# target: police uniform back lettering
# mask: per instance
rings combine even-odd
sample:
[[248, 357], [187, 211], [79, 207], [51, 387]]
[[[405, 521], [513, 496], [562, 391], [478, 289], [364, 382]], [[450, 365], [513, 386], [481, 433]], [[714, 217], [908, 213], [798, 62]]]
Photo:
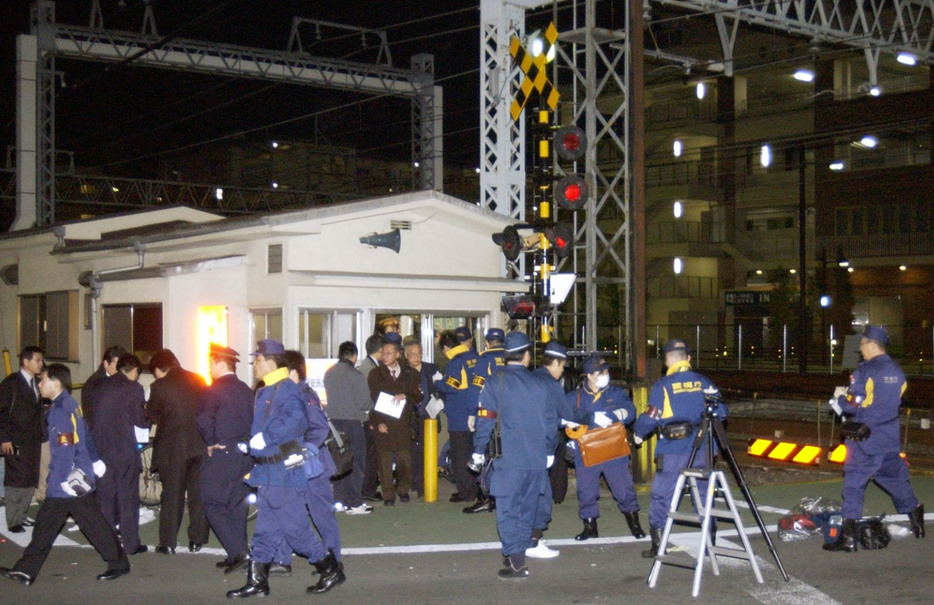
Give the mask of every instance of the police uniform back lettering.
[[[690, 461], [694, 440], [707, 404], [707, 399], [719, 399], [719, 391], [710, 379], [692, 369], [690, 351], [684, 340], [672, 339], [664, 344], [666, 374], [654, 383], [650, 391], [647, 410], [636, 419], [633, 428], [635, 442], [639, 443], [653, 435], [658, 436], [655, 451], [656, 472], [651, 489], [649, 515], [651, 546], [642, 552], [644, 558], [654, 558], [658, 553], [662, 532], [679, 475]], [[702, 468], [708, 463], [704, 456], [695, 456], [692, 467]], [[727, 413], [726, 406], [717, 406], [715, 416], [725, 418]], [[699, 481], [698, 486], [703, 494], [706, 489], [706, 481]]]

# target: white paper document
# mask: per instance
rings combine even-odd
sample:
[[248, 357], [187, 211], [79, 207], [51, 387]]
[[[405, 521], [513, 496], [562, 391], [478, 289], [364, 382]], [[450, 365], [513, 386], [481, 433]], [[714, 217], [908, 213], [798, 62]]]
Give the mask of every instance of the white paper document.
[[432, 395], [429, 401], [426, 405], [426, 411], [431, 419], [437, 418], [440, 411], [444, 409], [444, 401]]
[[150, 432], [149, 428], [143, 428], [138, 426], [134, 426], [135, 437], [137, 442], [145, 444], [149, 442]]
[[403, 399], [397, 403], [393, 400], [395, 396], [381, 391], [374, 406], [374, 411], [399, 419], [404, 408], [405, 400]]

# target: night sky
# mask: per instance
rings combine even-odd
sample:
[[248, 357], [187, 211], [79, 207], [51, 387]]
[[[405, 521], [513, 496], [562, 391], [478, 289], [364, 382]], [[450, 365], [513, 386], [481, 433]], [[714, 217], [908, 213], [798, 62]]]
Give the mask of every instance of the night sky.
[[[158, 163], [175, 153], [217, 145], [283, 138], [302, 139], [357, 148], [360, 154], [392, 159], [408, 159], [410, 151], [409, 101], [401, 99], [374, 100], [368, 95], [258, 81], [191, 74], [156, 69], [57, 59], [56, 70], [64, 72], [65, 86], [57, 93], [57, 149], [75, 152], [79, 172], [158, 179]], [[445, 165], [471, 167], [478, 164], [479, 3], [456, 0], [413, 1], [290, 0], [156, 0], [152, 2], [159, 35], [286, 51], [293, 15], [387, 31], [394, 66], [409, 68], [412, 54], [433, 53], [437, 80], [444, 86]], [[0, 9], [0, 138], [6, 147], [15, 145], [15, 37], [29, 31], [29, 1], [5, 0]], [[369, 61], [375, 57], [375, 45], [364, 49], [359, 35], [324, 30], [322, 40], [306, 50], [317, 56]], [[143, 22], [142, 0], [101, 0], [105, 28], [139, 32]], [[87, 26], [91, 0], [60, 0], [56, 5], [56, 22]], [[313, 29], [304, 30], [313, 44]]]

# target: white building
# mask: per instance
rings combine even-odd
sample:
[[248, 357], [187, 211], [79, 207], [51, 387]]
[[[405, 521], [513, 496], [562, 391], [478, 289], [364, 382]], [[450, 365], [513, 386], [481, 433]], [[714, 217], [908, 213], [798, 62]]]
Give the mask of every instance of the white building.
[[[0, 237], [0, 275], [3, 279], [0, 307], [0, 345], [14, 356], [24, 346], [37, 344], [45, 350], [47, 359], [68, 364], [78, 382], [97, 368], [103, 348], [119, 343], [146, 361], [152, 352], [163, 347], [173, 350], [183, 366], [206, 374], [207, 342], [222, 342], [247, 355], [261, 338], [274, 338], [312, 358], [335, 357], [340, 342], [353, 339], [360, 349], [382, 316], [400, 316], [403, 335], [416, 334], [430, 358], [435, 331], [469, 322], [477, 331], [502, 324], [501, 294], [527, 291], [525, 284], [501, 278], [501, 251], [489, 238], [510, 222], [506, 217], [436, 192], [424, 191], [389, 197], [262, 216], [227, 218], [185, 207], [174, 207], [62, 225], [47, 229], [13, 232]], [[391, 233], [399, 228], [398, 253], [390, 235], [377, 248], [360, 242], [362, 236]], [[250, 383], [249, 365], [239, 365], [240, 377]]]

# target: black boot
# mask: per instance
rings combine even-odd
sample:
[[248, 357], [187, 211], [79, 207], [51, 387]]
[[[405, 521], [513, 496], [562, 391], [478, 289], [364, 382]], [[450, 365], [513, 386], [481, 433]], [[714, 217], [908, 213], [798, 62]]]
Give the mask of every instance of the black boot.
[[646, 535], [640, 524], [638, 513], [638, 511], [633, 512], [625, 512], [623, 513], [631, 533], [635, 539], [643, 539]]
[[856, 519], [844, 519], [839, 535], [835, 542], [824, 544], [823, 549], [829, 551], [838, 551], [855, 552], [858, 550], [856, 536]]
[[575, 536], [575, 540], [580, 541], [598, 537], [597, 518], [588, 518], [584, 520], [584, 527], [582, 532]]
[[316, 585], [307, 588], [306, 592], [311, 593], [323, 593], [344, 582], [346, 578], [342, 567], [338, 562], [332, 550], [328, 550], [328, 554], [320, 560], [313, 563], [320, 576]]
[[656, 527], [650, 526], [650, 534], [651, 544], [649, 548], [642, 551], [641, 556], [644, 558], [654, 558], [657, 556], [661, 540], [661, 529]]
[[245, 598], [260, 594], [267, 597], [270, 591], [268, 581], [268, 572], [270, 567], [269, 563], [260, 563], [251, 560], [247, 572], [247, 584], [240, 589], [228, 591], [225, 595], [229, 598]]
[[908, 514], [908, 517], [911, 525], [911, 529], [916, 538], [925, 538], [924, 519], [924, 504], [919, 504], [915, 509]]

